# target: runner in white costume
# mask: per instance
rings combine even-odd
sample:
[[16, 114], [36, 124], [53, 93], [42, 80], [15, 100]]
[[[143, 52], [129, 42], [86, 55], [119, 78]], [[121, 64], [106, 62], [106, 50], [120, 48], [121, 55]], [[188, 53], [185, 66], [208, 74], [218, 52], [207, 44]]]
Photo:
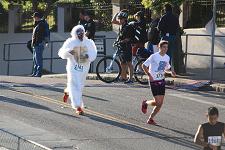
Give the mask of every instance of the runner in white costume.
[[68, 81], [67, 86], [69, 94], [71, 101], [72, 108], [76, 109], [76, 113], [79, 114], [83, 114], [82, 106], [83, 106], [82, 94], [82, 90], [83, 90], [88, 72], [90, 67], [90, 63], [96, 59], [97, 54], [97, 50], [95, 44], [92, 40], [87, 38], [84, 34], [85, 31], [83, 26], [79, 25], [77, 25], [72, 29], [71, 34], [72, 37], [68, 38], [60, 49], [58, 53], [59, 57], [63, 59], [67, 59], [67, 64], [66, 68], [67, 72], [67, 79]]

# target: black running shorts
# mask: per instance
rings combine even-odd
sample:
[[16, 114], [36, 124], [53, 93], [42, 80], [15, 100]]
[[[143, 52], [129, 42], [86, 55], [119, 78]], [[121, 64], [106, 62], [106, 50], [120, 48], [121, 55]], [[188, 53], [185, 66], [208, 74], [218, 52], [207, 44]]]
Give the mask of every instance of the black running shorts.
[[120, 58], [121, 63], [127, 63], [132, 61], [132, 54], [131, 45], [126, 45], [128, 46], [123, 46], [121, 49], [121, 53], [119, 58]]
[[156, 81], [150, 82], [151, 89], [153, 96], [165, 95], [165, 80], [158, 80], [160, 81]]

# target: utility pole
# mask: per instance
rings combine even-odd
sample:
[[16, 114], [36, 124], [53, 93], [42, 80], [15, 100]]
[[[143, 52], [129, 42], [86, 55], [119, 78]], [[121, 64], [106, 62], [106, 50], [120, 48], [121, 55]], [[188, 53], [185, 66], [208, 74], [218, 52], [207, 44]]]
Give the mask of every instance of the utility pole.
[[216, 0], [213, 0], [213, 16], [212, 20], [213, 24], [212, 29], [212, 36], [211, 34], [212, 38], [212, 40], [211, 44], [212, 42], [211, 47], [211, 58], [210, 73], [210, 81], [212, 84], [213, 80], [213, 72], [214, 58], [214, 49], [215, 45], [214, 47], [215, 43], [215, 35], [216, 21]]

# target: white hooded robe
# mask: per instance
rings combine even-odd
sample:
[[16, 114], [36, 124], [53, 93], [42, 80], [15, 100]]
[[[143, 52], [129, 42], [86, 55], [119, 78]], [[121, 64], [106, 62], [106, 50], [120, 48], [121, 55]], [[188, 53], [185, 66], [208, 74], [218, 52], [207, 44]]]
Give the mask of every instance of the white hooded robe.
[[[62, 59], [67, 59], [67, 64], [66, 68], [67, 72], [67, 86], [69, 94], [71, 101], [72, 108], [77, 109], [75, 108], [81, 107], [83, 106], [82, 93], [83, 88], [84, 88], [86, 77], [88, 73], [90, 67], [90, 63], [94, 61], [96, 59], [97, 55], [97, 50], [95, 44], [92, 39], [88, 39], [85, 35], [82, 42], [79, 40], [75, 32], [79, 29], [83, 29], [81, 30], [85, 31], [83, 26], [79, 25], [77, 25], [72, 29], [71, 34], [72, 37], [67, 39], [62, 46], [59, 51], [58, 54]], [[79, 56], [87, 54], [88, 58], [84, 60], [83, 61]], [[84, 53], [83, 51], [81, 52], [82, 49], [85, 49]], [[72, 52], [74, 55], [70, 53]]]

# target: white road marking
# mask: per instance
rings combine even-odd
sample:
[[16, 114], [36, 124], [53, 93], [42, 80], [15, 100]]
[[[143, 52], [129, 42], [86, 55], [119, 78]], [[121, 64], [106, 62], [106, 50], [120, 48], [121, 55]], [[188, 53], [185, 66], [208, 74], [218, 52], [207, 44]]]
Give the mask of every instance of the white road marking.
[[180, 98], [185, 99], [196, 102], [204, 104], [211, 105], [217, 107], [219, 107], [225, 109], [225, 105], [223, 105], [215, 103], [202, 100], [195, 98], [189, 96], [191, 95], [179, 94], [168, 94], [168, 95]]

